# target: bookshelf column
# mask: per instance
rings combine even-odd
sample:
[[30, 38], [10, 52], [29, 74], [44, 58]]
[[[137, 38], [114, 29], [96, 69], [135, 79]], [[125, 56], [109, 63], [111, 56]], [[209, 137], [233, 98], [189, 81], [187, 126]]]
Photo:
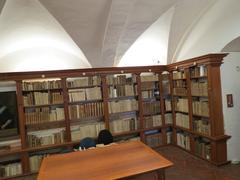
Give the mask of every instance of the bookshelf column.
[[[24, 106], [23, 103], [22, 82], [23, 81], [16, 81], [16, 88], [17, 98], [19, 121], [19, 127], [20, 137], [21, 141], [22, 149], [27, 149], [26, 135], [25, 126], [25, 119], [23, 107]], [[29, 167], [29, 162], [28, 153], [26, 152], [22, 152], [20, 155], [21, 160], [22, 168], [23, 173], [28, 173], [30, 168]]]
[[62, 86], [63, 90], [64, 111], [65, 118], [66, 132], [66, 138], [67, 142], [71, 142], [71, 132], [70, 125], [69, 114], [69, 110], [68, 106], [69, 100], [68, 93], [66, 85], [66, 78], [62, 78], [61, 81]]
[[139, 123], [141, 132], [140, 130], [140, 137], [143, 142], [145, 142], [145, 140], [144, 131], [142, 131], [144, 128], [143, 113], [143, 108], [142, 95], [141, 84], [141, 80], [140, 73], [136, 73], [137, 90], [138, 100], [139, 117]]
[[104, 114], [105, 128], [109, 130], [110, 130], [109, 121], [109, 114], [108, 99], [109, 99], [108, 94], [109, 94], [108, 92], [108, 88], [106, 80], [106, 75], [101, 75], [102, 87], [103, 100]]

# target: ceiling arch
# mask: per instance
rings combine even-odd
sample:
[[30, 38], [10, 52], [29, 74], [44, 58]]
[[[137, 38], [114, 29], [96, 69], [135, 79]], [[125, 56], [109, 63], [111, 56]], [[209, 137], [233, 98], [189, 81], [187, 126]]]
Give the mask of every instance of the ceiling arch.
[[[76, 68], [83, 66], [75, 62], [77, 56], [81, 56], [88, 67], [97, 67], [116, 66], [122, 58], [126, 55], [133, 45], [137, 43], [141, 39], [146, 39], [151, 36], [149, 32], [154, 32], [153, 28], [156, 21], [163, 18], [170, 8], [174, 8], [171, 20], [163, 23], [155, 37], [160, 40], [164, 40], [167, 51], [167, 56], [163, 58], [162, 62], [167, 60], [168, 63], [212, 52], [220, 52], [226, 44], [240, 35], [240, 24], [238, 20], [240, 17], [238, 9], [240, 2], [236, 0], [166, 0], [72, 0], [14, 0], [0, 1], [0, 57], [12, 57], [11, 55], [1, 54], [5, 48], [10, 46], [7, 42], [14, 41], [11, 36], [5, 36], [13, 32], [14, 36], [20, 34], [24, 28], [30, 34], [38, 35], [40, 31], [46, 33], [33, 41], [34, 45], [40, 45], [43, 39], [51, 37], [63, 40], [67, 40], [68, 45], [61, 48], [64, 53], [72, 53], [73, 56], [66, 61], [72, 61]], [[48, 16], [37, 15], [33, 8], [23, 11], [34, 3], [38, 5]], [[10, 15], [5, 11], [9, 4], [16, 5], [21, 4], [21, 8], [14, 10]], [[156, 55], [150, 53], [145, 57], [147, 63], [156, 59]], [[52, 43], [42, 43], [41, 49], [51, 46], [53, 41], [49, 41]], [[15, 27], [15, 22], [23, 24], [20, 29]], [[15, 41], [15, 44], [29, 40], [23, 37], [22, 41]], [[34, 28], [29, 29], [28, 22], [31, 22]], [[160, 32], [167, 26], [167, 33]], [[154, 46], [144, 42], [145, 46], [152, 47]], [[54, 29], [54, 33], [48, 33], [49, 29]], [[27, 52], [19, 49], [15, 53]], [[43, 23], [44, 18], [48, 23]], [[54, 41], [60, 45], [59, 41]], [[20, 16], [17, 14], [21, 11]], [[16, 21], [17, 17], [20, 20]], [[9, 19], [9, 24], [6, 20]], [[21, 48], [25, 46], [18, 46]], [[8, 25], [12, 22], [12, 25]]]
[[240, 52], [240, 36], [236, 38], [227, 44], [221, 51], [224, 52]]
[[240, 17], [240, 12], [238, 7], [240, 6], [240, 1], [236, 0], [230, 0], [226, 1], [222, 0], [219, 0], [204, 14], [198, 22], [192, 29], [188, 36], [180, 48], [178, 53], [173, 60], [173, 62], [198, 56], [209, 53], [217, 53], [221, 51], [227, 43], [236, 38], [240, 36], [240, 25], [239, 21]]
[[[1, 65], [0, 67], [0, 71], [4, 72], [9, 71], [26, 71], [28, 66], [28, 70], [37, 69], [41, 70], [60, 69], [65, 69], [60, 65], [61, 63], [74, 64], [76, 68], [86, 68], [91, 67], [84, 55], [77, 45], [72, 40], [69, 36], [53, 17], [48, 12], [39, 2], [38, 0], [8, 0], [5, 4], [0, 17], [0, 58]], [[55, 61], [55, 65], [49, 66]], [[12, 68], [19, 64], [18, 68]], [[38, 58], [42, 56], [42, 60]], [[78, 59], [78, 63], [76, 63], [76, 59]], [[29, 68], [30, 64], [32, 68]], [[70, 66], [66, 66], [67, 69]]]

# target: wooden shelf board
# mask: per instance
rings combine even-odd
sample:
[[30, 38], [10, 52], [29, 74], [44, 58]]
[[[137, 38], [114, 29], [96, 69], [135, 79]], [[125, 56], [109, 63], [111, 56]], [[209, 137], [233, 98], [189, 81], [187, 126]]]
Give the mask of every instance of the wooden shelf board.
[[108, 101], [114, 101], [125, 100], [132, 99], [136, 99], [139, 97], [137, 96], [120, 96], [118, 97], [108, 98]]
[[62, 88], [50, 88], [48, 89], [42, 89], [28, 90], [24, 90], [21, 92], [25, 93], [32, 92], [37, 92], [50, 91], [54, 91], [61, 90], [62, 92]]
[[94, 99], [92, 100], [85, 100], [70, 102], [68, 102], [68, 105], [72, 105], [83, 104], [97, 102], [101, 102], [104, 100], [102, 99]]
[[62, 103], [58, 103], [54, 104], [55, 103], [51, 104], [47, 104], [37, 105], [32, 105], [24, 106], [24, 108], [36, 108], [45, 107], [58, 106], [64, 106], [63, 101]]
[[91, 86], [86, 86], [72, 87], [67, 87], [68, 90], [75, 89], [84, 89], [98, 87], [102, 87], [102, 85], [89, 85]]
[[48, 128], [52, 129], [53, 128], [65, 127], [65, 120], [61, 120], [59, 121], [55, 121], [45, 122], [34, 124], [30, 124], [26, 125], [27, 130], [28, 132], [32, 131], [36, 131], [41, 130]]
[[128, 135], [136, 133], [140, 133], [142, 131], [140, 130], [131, 130], [133, 131], [128, 131], [117, 133], [113, 133], [111, 134], [115, 137], [116, 136], [121, 136]]

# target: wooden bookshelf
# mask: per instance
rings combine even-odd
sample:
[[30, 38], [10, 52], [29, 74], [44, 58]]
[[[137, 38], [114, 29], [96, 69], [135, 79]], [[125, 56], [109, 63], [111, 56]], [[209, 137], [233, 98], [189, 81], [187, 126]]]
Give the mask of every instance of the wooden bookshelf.
[[[21, 142], [21, 147], [0, 153], [0, 159], [5, 156], [20, 155], [19, 159], [22, 169], [22, 175], [30, 174], [32, 166], [29, 160], [39, 162], [37, 155], [35, 161], [32, 153], [36, 153], [59, 148], [71, 148], [79, 142], [81, 138], [88, 136], [96, 138], [99, 131], [105, 128], [110, 130], [116, 138], [132, 135], [137, 135], [144, 142], [156, 147], [173, 144], [218, 166], [227, 162], [226, 151], [226, 141], [230, 137], [224, 134], [221, 95], [220, 66], [226, 54], [211, 54], [164, 66], [124, 67], [82, 69], [51, 71], [0, 73], [0, 81], [16, 81], [16, 87], [18, 114], [19, 134]], [[29, 134], [33, 133], [38, 139], [46, 143], [35, 145], [30, 144]], [[62, 132], [54, 132], [46, 139], [47, 133], [58, 128], [62, 128]], [[187, 141], [187, 148], [181, 145]], [[184, 142], [180, 145], [178, 139]], [[200, 147], [206, 148], [201, 151]]]
[[[186, 97], [188, 105], [188, 116], [190, 128], [187, 128], [176, 123], [176, 113], [179, 113], [178, 109], [174, 108], [174, 125], [178, 130], [173, 133], [173, 136], [177, 136], [177, 132], [180, 133], [185, 133], [189, 134], [189, 141], [190, 145], [188, 151], [195, 155], [212, 163], [216, 165], [221, 165], [227, 163], [226, 150], [226, 140], [231, 137], [224, 135], [224, 128], [222, 108], [221, 92], [220, 69], [222, 62], [223, 57], [227, 54], [212, 54], [207, 56], [203, 56], [172, 64], [168, 66], [168, 70], [173, 73], [177, 71], [177, 74], [180, 74], [176, 81], [184, 79], [186, 80], [186, 84], [180, 82], [180, 85], [184, 84], [184, 86], [187, 90]], [[184, 78], [180, 77], [180, 76], [183, 71], [187, 73]], [[177, 142], [177, 137], [173, 137], [175, 145], [179, 146]], [[221, 146], [222, 151], [218, 150]], [[173, 84], [176, 79], [173, 78]], [[174, 89], [174, 83], [173, 86]]]

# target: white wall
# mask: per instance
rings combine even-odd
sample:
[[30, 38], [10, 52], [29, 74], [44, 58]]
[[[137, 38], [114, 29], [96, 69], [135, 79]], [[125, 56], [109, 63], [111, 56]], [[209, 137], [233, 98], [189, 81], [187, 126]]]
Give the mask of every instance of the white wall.
[[[224, 59], [224, 63], [221, 67], [221, 73], [222, 91], [223, 111], [224, 115], [225, 133], [232, 136], [228, 141], [228, 150], [227, 157], [228, 155], [228, 160], [236, 161], [240, 161], [240, 71], [237, 71], [236, 67], [239, 66], [239, 70], [240, 68], [240, 52], [234, 52], [236, 53], [231, 53]], [[233, 94], [233, 99], [234, 107], [230, 108], [227, 107], [226, 96], [226, 94]]]

